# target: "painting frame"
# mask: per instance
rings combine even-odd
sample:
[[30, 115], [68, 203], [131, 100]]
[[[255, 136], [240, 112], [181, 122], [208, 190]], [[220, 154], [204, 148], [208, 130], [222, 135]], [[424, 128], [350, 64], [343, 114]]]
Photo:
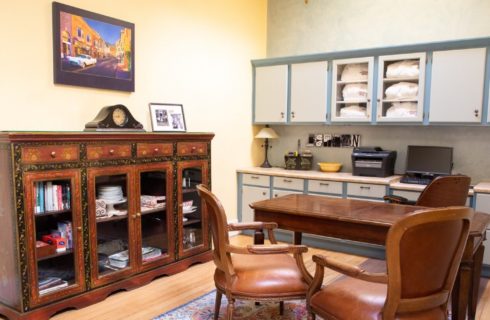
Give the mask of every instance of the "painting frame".
[[63, 4], [53, 1], [52, 6], [53, 48], [53, 61], [54, 83], [86, 87], [134, 92], [135, 88], [135, 25], [132, 23]]
[[161, 132], [186, 132], [187, 130], [184, 112], [182, 104], [170, 103], [149, 103], [150, 115], [151, 119], [152, 131]]

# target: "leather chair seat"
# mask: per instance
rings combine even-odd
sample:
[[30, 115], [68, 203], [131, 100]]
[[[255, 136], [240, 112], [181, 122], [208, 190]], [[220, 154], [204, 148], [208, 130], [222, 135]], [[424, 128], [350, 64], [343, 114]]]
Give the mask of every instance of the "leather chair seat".
[[226, 281], [224, 273], [220, 270], [216, 269], [214, 278], [217, 287], [223, 291], [230, 289], [234, 295], [245, 296], [252, 296], [260, 292], [260, 297], [263, 298], [269, 296], [272, 298], [285, 297], [304, 296], [308, 290], [308, 286], [297, 266], [296, 261], [293, 257], [287, 254], [263, 254], [259, 255], [243, 254], [233, 254], [232, 261], [236, 275], [231, 285], [231, 288], [226, 288]]
[[[327, 319], [343, 319], [382, 320], [382, 311], [387, 295], [387, 285], [359, 280], [353, 278], [342, 276], [337, 280], [325, 286], [311, 297], [310, 306], [318, 315]], [[430, 310], [402, 315], [397, 315], [396, 319], [403, 320], [417, 319], [418, 320], [447, 320], [445, 312], [442, 308], [436, 308]]]

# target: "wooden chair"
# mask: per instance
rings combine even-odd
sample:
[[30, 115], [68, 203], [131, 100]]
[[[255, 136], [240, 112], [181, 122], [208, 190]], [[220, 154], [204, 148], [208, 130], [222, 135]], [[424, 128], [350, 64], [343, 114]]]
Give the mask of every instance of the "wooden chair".
[[[277, 223], [263, 223], [259, 222], [227, 224], [225, 212], [219, 200], [204, 185], [198, 185], [197, 189], [204, 202], [208, 214], [214, 247], [213, 250], [214, 262], [216, 266], [214, 277], [216, 288], [216, 297], [214, 319], [218, 319], [222, 295], [225, 294], [228, 300], [228, 304], [225, 319], [232, 319], [235, 300], [240, 299], [259, 301], [280, 301], [280, 312], [283, 313], [283, 301], [295, 299], [305, 299], [312, 277], [307, 271], [303, 261], [302, 254], [307, 252], [307, 247], [299, 245], [277, 245], [272, 229], [277, 227]], [[229, 244], [228, 230], [267, 230], [268, 235], [271, 245], [249, 245], [245, 247], [239, 247]]]
[[[386, 263], [387, 273], [371, 273], [358, 267], [335, 261], [323, 256], [314, 255], [313, 259], [316, 264], [316, 272], [307, 299], [309, 319], [315, 319], [316, 314], [326, 319], [361, 319], [366, 320], [373, 319], [447, 320], [447, 306], [450, 294], [453, 287], [468, 235], [473, 212], [472, 208], [458, 207], [418, 210], [394, 224], [388, 232], [386, 243]], [[346, 275], [330, 284], [322, 287], [325, 266]]]
[[463, 175], [454, 175], [450, 176], [440, 176], [436, 178], [429, 184], [426, 187], [422, 192], [416, 202], [409, 201], [405, 198], [397, 196], [385, 196], [383, 199], [393, 203], [406, 204], [414, 204], [418, 206], [435, 207], [464, 206], [466, 202], [471, 181], [470, 177]]

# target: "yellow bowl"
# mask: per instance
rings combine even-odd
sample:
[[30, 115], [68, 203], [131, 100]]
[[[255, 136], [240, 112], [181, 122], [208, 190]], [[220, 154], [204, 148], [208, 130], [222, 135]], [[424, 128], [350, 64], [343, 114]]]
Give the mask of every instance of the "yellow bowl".
[[331, 162], [321, 162], [317, 164], [320, 166], [320, 170], [324, 172], [337, 172], [341, 169], [342, 165], [341, 163]]

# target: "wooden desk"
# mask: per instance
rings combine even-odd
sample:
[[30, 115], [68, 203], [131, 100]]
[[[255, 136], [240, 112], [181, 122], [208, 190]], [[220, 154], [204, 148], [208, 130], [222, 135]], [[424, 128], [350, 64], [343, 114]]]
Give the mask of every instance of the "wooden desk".
[[[397, 221], [409, 213], [425, 207], [401, 205], [349, 199], [342, 199], [300, 194], [293, 194], [282, 197], [256, 202], [250, 205], [254, 210], [255, 221], [274, 222], [278, 223], [279, 228], [294, 231], [294, 244], [300, 244], [302, 232], [375, 244], [384, 245], [389, 228]], [[476, 302], [484, 248], [482, 244], [484, 238], [486, 227], [490, 222], [490, 215], [477, 212], [471, 224], [470, 235], [465, 249], [452, 296], [452, 319], [465, 319], [468, 303], [471, 307], [468, 311], [470, 319], [473, 319], [476, 311]], [[256, 233], [255, 238], [256, 243], [263, 243], [264, 239], [263, 233]]]

